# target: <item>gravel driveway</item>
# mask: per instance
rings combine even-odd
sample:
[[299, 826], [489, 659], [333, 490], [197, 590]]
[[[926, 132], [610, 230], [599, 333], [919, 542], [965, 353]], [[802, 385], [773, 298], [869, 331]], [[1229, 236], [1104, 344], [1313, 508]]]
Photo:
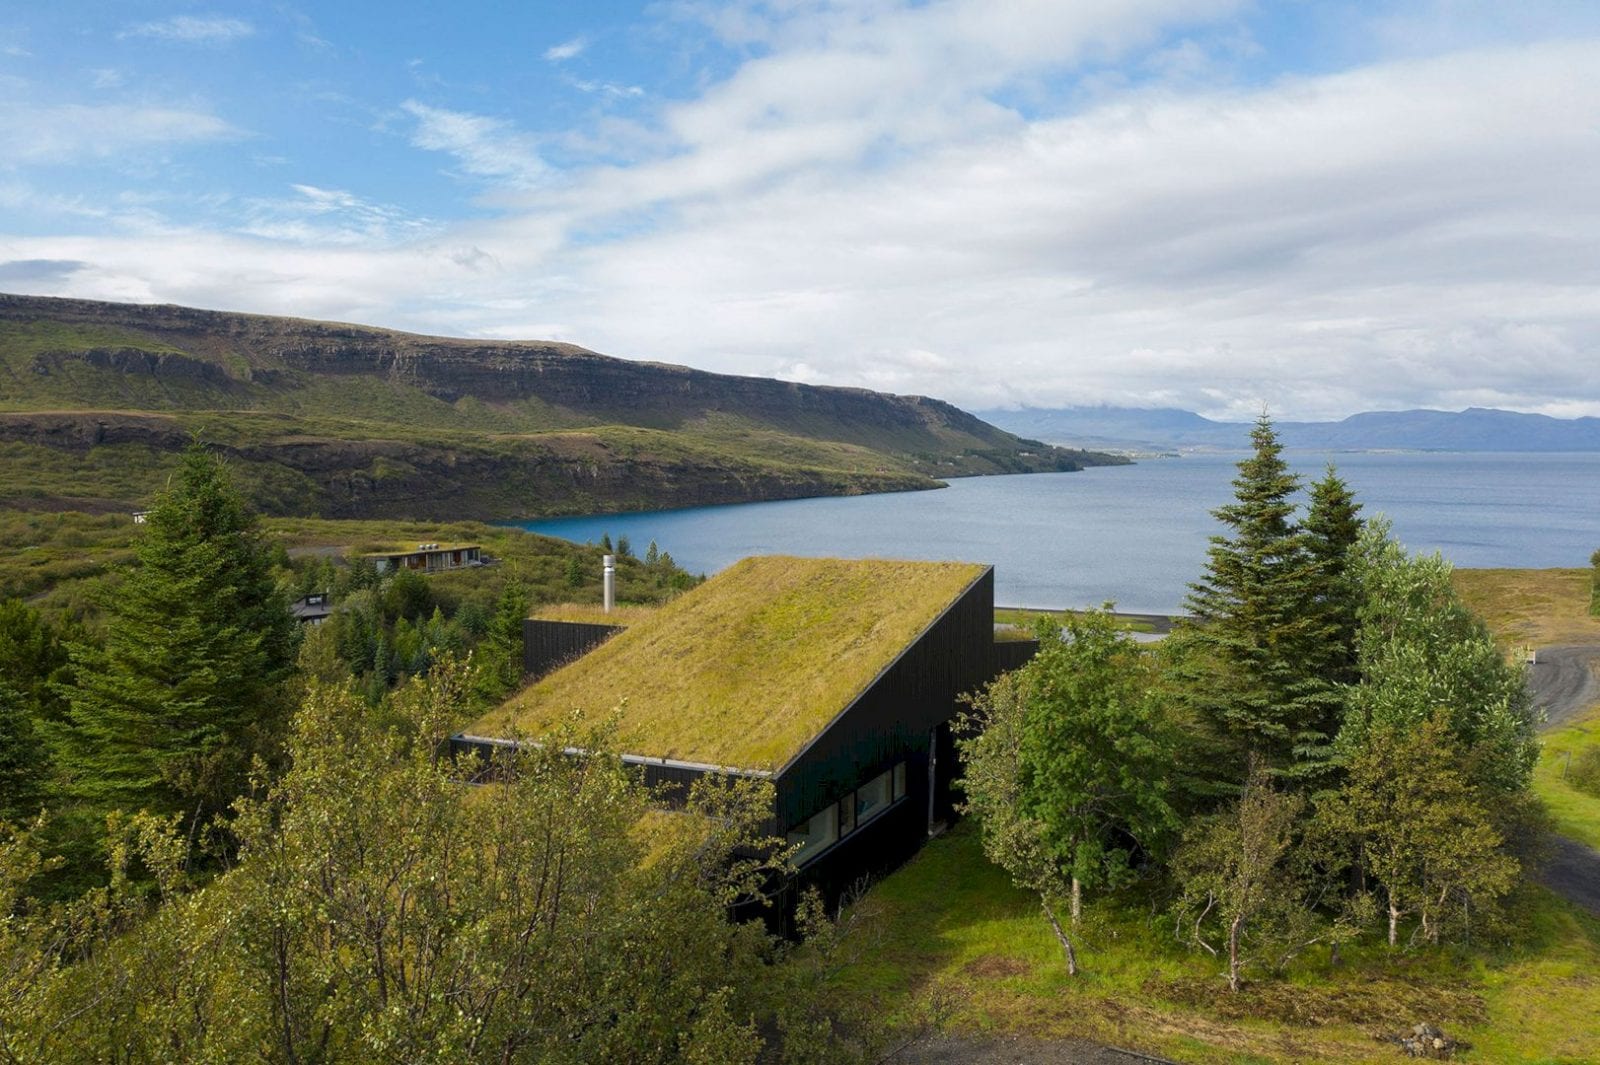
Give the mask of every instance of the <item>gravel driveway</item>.
[[1596, 671], [1600, 663], [1600, 646], [1591, 645], [1538, 648], [1535, 664], [1528, 668], [1527, 681], [1535, 706], [1542, 708], [1546, 715], [1545, 728], [1555, 727], [1600, 701], [1600, 680]]

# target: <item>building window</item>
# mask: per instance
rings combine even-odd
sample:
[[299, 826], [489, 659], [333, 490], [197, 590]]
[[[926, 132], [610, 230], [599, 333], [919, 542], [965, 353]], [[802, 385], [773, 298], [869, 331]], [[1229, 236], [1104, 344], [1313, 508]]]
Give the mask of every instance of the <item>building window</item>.
[[892, 771], [886, 771], [861, 786], [856, 792], [856, 814], [858, 822], [866, 820], [885, 807], [892, 801]]
[[906, 763], [902, 762], [895, 765], [893, 769], [892, 794], [894, 800], [898, 800], [906, 796], [906, 774], [907, 770]]
[[838, 837], [838, 805], [833, 803], [802, 824], [789, 830], [785, 837], [790, 846], [798, 845], [799, 849], [790, 857], [796, 865], [802, 864], [817, 852], [835, 842]]
[[855, 797], [853, 793], [846, 797], [837, 804], [839, 815], [839, 835], [842, 837], [855, 829], [856, 825]]

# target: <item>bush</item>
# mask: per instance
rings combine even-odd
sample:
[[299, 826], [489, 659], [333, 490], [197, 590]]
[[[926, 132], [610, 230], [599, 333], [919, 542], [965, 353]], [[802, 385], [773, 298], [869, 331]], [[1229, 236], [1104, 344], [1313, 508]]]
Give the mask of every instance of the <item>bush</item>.
[[1572, 759], [1567, 771], [1567, 780], [1574, 787], [1594, 797], [1600, 798], [1600, 746], [1591, 746], [1577, 753]]

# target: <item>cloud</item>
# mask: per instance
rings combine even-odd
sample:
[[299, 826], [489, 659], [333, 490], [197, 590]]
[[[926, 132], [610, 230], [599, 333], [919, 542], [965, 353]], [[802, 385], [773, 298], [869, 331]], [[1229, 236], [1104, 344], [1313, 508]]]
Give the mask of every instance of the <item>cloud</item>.
[[587, 49], [588, 41], [582, 37], [577, 37], [546, 49], [542, 56], [545, 60], [558, 63], [574, 58]]
[[257, 32], [252, 24], [241, 19], [216, 16], [198, 16], [180, 15], [167, 19], [130, 26], [118, 34], [119, 38], [144, 37], [193, 44], [222, 44], [248, 37]]
[[60, 281], [88, 267], [89, 263], [78, 260], [33, 259], [0, 261], [0, 283], [13, 284], [47, 283]]
[[585, 93], [596, 94], [615, 99], [634, 99], [642, 97], [645, 93], [643, 87], [636, 85], [622, 85], [614, 83], [574, 79], [569, 83], [574, 87]]
[[394, 206], [365, 200], [345, 190], [324, 188], [307, 184], [292, 184], [293, 198], [253, 201], [248, 204], [238, 232], [271, 240], [311, 245], [372, 246], [422, 238], [438, 231], [437, 225]]
[[20, 103], [0, 104], [0, 170], [21, 165], [62, 163], [90, 159], [113, 159], [130, 152], [238, 137], [239, 132], [217, 116], [204, 112], [174, 108], [125, 105], [94, 106], [71, 104], [35, 106]]
[[[592, 139], [591, 164], [551, 168], [536, 138], [506, 119], [407, 100], [405, 134], [416, 148], [446, 154], [456, 174], [497, 189], [498, 216], [442, 227], [354, 192], [302, 184], [277, 201], [248, 203], [230, 233], [183, 229], [148, 237], [7, 237], [9, 257], [95, 263], [56, 284], [78, 296], [145, 299], [341, 319], [454, 335], [523, 336], [536, 329], [619, 355], [940, 396], [970, 406], [1110, 402], [1185, 406], [1215, 415], [1252, 417], [1266, 401], [1281, 418], [1333, 417], [1372, 407], [1494, 405], [1600, 415], [1600, 259], [1599, 38], [1449, 49], [1311, 75], [1229, 82], [1211, 61], [1232, 30], [1234, 5], [1155, 0], [1101, 4], [777, 0], [717, 7], [720, 32], [749, 58], [675, 102], [652, 95], [633, 121], [574, 130]], [[34, 143], [8, 126], [0, 108], [0, 145]]]
[[517, 131], [510, 123], [488, 117], [432, 107], [412, 100], [404, 103], [401, 108], [418, 121], [410, 142], [417, 148], [445, 152], [455, 157], [465, 173], [516, 188], [530, 188], [543, 184], [550, 172], [530, 137]]

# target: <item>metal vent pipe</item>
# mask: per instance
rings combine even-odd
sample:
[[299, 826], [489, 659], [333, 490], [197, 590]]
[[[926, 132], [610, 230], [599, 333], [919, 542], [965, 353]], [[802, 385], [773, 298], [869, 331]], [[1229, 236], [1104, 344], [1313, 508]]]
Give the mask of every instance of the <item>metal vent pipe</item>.
[[610, 613], [614, 607], [615, 597], [615, 555], [608, 554], [603, 556], [603, 608], [605, 613]]

